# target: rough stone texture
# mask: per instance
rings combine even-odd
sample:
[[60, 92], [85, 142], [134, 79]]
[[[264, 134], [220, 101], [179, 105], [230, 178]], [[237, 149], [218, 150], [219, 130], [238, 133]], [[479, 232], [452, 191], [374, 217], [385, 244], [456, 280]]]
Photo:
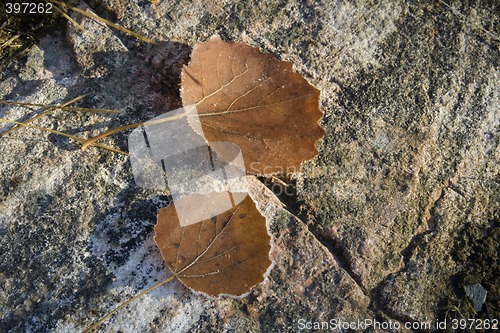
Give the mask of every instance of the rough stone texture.
[[[289, 62], [321, 91], [326, 137], [317, 144], [321, 154], [289, 179], [292, 195], [277, 194], [283, 205], [256, 178], [250, 178], [252, 195], [268, 219], [273, 242], [273, 267], [266, 281], [242, 299], [213, 300], [194, 293], [174, 281], [133, 303], [102, 326], [102, 331], [160, 331], [164, 332], [249, 331], [275, 332], [299, 331], [299, 319], [314, 321], [372, 319], [386, 322], [429, 321], [457, 318], [499, 318], [498, 251], [500, 205], [499, 164], [499, 43], [498, 4], [484, 2], [473, 4], [435, 2], [403, 3], [388, 1], [313, 2], [273, 1], [234, 2], [219, 0], [196, 2], [159, 0], [158, 5], [132, 0], [86, 2], [96, 13], [159, 42], [150, 46], [75, 14], [74, 18], [85, 26], [83, 33], [69, 26], [63, 31], [54, 31], [0, 76], [0, 98], [35, 103], [58, 103], [89, 92], [80, 106], [122, 110], [118, 116], [56, 111], [36, 124], [84, 136], [100, 133], [106, 128], [146, 120], [179, 106], [179, 70], [188, 60], [192, 44], [218, 32], [225, 40], [244, 41]], [[93, 148], [82, 152], [72, 140], [28, 128], [0, 139], [0, 328], [11, 332], [80, 331], [123, 300], [169, 276], [151, 238], [157, 210], [168, 203], [168, 193], [141, 189], [134, 184], [128, 157]], [[475, 312], [462, 287], [477, 283], [487, 289], [487, 299], [480, 312]], [[0, 117], [22, 120], [34, 114], [35, 109], [2, 106]], [[126, 150], [126, 132], [102, 141]], [[283, 189], [275, 183], [267, 186], [278, 192]]]

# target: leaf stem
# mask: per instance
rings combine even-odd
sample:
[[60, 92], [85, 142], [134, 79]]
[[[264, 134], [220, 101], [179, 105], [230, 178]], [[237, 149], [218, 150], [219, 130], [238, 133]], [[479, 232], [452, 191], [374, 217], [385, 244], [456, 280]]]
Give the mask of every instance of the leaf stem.
[[125, 130], [139, 127], [145, 124], [144, 122], [140, 122], [140, 123], [131, 124], [112, 129], [109, 130], [99, 135], [86, 140], [82, 142], [81, 147], [82, 150], [86, 150], [90, 145], [94, 145], [95, 141], [121, 131]]
[[164, 118], [156, 119], [145, 122], [141, 122], [127, 125], [111, 129], [101, 134], [82, 142], [81, 149], [86, 150], [89, 145], [94, 145], [96, 141], [103, 138], [116, 133], [126, 130], [146, 125], [153, 125], [174, 120], [179, 119], [187, 115], [187, 112], [182, 112], [180, 114]]
[[88, 333], [96, 329], [97, 328], [104, 322], [108, 319], [115, 313], [135, 300], [152, 291], [158, 288], [159, 287], [164, 285], [174, 279], [176, 277], [175, 273], [168, 278], [149, 288], [137, 294], [133, 297], [129, 299], [122, 303], [97, 321], [85, 330], [84, 329], [83, 333]]

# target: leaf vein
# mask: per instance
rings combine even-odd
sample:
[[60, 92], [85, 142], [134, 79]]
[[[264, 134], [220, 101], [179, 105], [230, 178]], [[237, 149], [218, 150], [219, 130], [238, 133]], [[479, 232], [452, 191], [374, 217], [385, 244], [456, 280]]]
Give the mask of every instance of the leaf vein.
[[217, 259], [232, 251], [236, 250], [238, 248], [236, 245], [224, 251], [217, 255], [206, 259], [202, 259], [198, 260], [198, 263], [207, 262]]
[[[239, 208], [239, 206], [233, 213], [231, 217], [228, 221], [223, 227], [220, 233], [217, 234], [210, 242], [207, 246], [205, 250], [201, 253], [189, 264], [176, 273], [178, 275], [185, 271], [197, 263], [199, 259], [203, 257], [210, 249], [212, 246], [217, 240], [224, 232], [230, 224]], [[176, 266], [178, 261], [176, 259]], [[182, 229], [185, 230], [185, 228]]]
[[240, 265], [244, 263], [247, 259], [243, 259], [245, 260], [242, 260], [233, 265], [222, 270], [218, 270], [200, 274], [179, 274], [176, 276], [187, 278], [193, 278], [206, 277], [212, 275], [224, 274], [224, 273], [228, 271], [236, 268]]
[[272, 111], [273, 111], [270, 107], [292, 102], [299, 100], [308, 96], [309, 96], [308, 93], [307, 95], [303, 95], [295, 98], [285, 100], [275, 103], [264, 105], [258, 105], [246, 108], [230, 110], [220, 111], [208, 113], [203, 113], [198, 115], [199, 117], [210, 116], [222, 116], [220, 115], [235, 113], [248, 111], [258, 109], [260, 108], [264, 109], [266, 108]]
[[[235, 76], [230, 80], [226, 83], [222, 85], [217, 89], [211, 93], [205, 96], [205, 94], [203, 94], [204, 96], [201, 100], [196, 103], [196, 105], [198, 105], [205, 101], [206, 99], [211, 97], [215, 95], [220, 92], [220, 91], [226, 87], [231, 85], [235, 80], [249, 72], [251, 70], [247, 65], [247, 67], [244, 71], [239, 74]], [[251, 68], [253, 69], [257, 68], [264, 62], [262, 62], [254, 68]], [[203, 78], [203, 74], [202, 72], [202, 76]]]

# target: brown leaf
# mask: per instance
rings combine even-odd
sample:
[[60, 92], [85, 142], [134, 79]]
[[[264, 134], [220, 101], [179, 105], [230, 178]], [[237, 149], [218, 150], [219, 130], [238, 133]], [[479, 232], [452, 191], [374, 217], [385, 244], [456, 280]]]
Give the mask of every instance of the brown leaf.
[[[158, 212], [158, 221], [155, 227], [155, 241], [161, 252], [163, 257], [171, 271], [183, 284], [192, 289], [215, 297], [221, 294], [241, 295], [249, 291], [251, 287], [261, 282], [264, 274], [272, 262], [269, 258], [270, 244], [270, 237], [267, 232], [266, 221], [257, 209], [251, 198], [247, 196], [240, 204], [217, 216], [198, 223], [181, 227], [173, 203]], [[187, 196], [177, 200], [176, 204], [190, 205], [194, 207], [201, 202], [206, 202], [213, 193], [208, 195], [195, 194]]]
[[183, 68], [181, 80], [181, 95], [184, 106], [196, 105], [204, 135], [208, 142], [231, 142], [239, 145], [243, 155], [247, 171], [258, 174], [267, 175], [297, 171], [301, 163], [317, 155], [315, 144], [324, 134], [324, 129], [318, 124], [323, 115], [319, 107], [319, 90], [312, 86], [299, 74], [294, 72], [290, 63], [276, 60], [271, 54], [265, 54], [243, 43], [227, 43], [215, 36], [205, 43], [197, 43], [193, 48], [190, 65]]

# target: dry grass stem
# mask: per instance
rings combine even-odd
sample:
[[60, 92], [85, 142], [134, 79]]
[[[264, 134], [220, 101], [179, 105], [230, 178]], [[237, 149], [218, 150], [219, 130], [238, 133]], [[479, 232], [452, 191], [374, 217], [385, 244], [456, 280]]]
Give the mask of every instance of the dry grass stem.
[[32, 103], [16, 102], [14, 101], [0, 100], [0, 104], [12, 105], [32, 107], [53, 107], [56, 109], [70, 111], [92, 112], [97, 113], [113, 113], [117, 114], [122, 112], [121, 111], [109, 109], [86, 108], [82, 107], [56, 106], [47, 105], [43, 104]]
[[68, 15], [67, 15], [65, 11], [64, 11], [60, 8], [58, 6], [54, 5], [54, 9], [60, 13], [70, 22], [77, 27], [78, 30], [83, 31], [83, 29], [82, 25], [81, 25], [74, 20]]
[[[67, 102], [55, 106], [51, 106], [43, 112], [23, 122], [24, 124], [28, 124], [42, 117], [51, 113], [61, 107], [65, 107], [69, 105], [78, 101], [87, 96], [88, 95], [81, 95]], [[20, 128], [22, 126], [18, 125], [15, 125], [15, 126], [8, 130], [2, 133], [0, 133], [0, 137], [12, 132]]]
[[0, 49], [2, 49], [6, 47], [7, 46], [8, 46], [14, 41], [20, 37], [20, 35], [16, 35], [14, 36], [5, 42], [0, 46]]
[[[43, 127], [31, 125], [28, 125], [21, 122], [18, 122], [2, 118], [0, 118], [0, 122], [15, 124], [20, 126], [37, 129], [42, 131], [46, 131], [55, 134], [70, 138], [81, 143], [87, 140], [85, 139], [59, 131]], [[104, 149], [109, 150], [109, 151], [125, 155], [129, 155], [128, 154], [118, 149], [113, 148], [108, 146], [96, 143], [94, 143], [91, 145]]]

